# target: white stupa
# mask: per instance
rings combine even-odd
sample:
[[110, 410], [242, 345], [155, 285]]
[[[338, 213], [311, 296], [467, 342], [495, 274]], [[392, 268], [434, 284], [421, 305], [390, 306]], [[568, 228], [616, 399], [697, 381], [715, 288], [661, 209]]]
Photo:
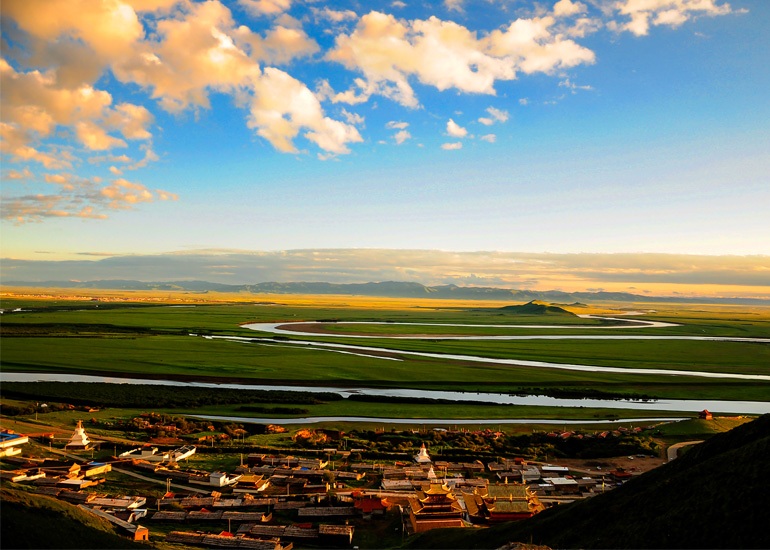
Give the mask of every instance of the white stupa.
[[414, 458], [415, 462], [422, 464], [430, 463], [432, 462], [424, 443], [423, 443], [418, 454]]
[[82, 425], [82, 421], [78, 420], [77, 426], [69, 442], [65, 446], [65, 450], [89, 450], [91, 442], [88, 437]]

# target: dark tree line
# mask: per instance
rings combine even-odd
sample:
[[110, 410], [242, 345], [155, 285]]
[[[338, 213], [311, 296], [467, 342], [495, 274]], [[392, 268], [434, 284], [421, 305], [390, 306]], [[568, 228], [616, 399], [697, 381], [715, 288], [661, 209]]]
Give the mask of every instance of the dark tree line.
[[318, 393], [290, 391], [252, 390], [217, 388], [204, 388], [179, 385], [173, 387], [161, 385], [64, 382], [6, 382], [0, 389], [2, 397], [8, 398], [63, 402], [81, 405], [122, 408], [161, 408], [184, 407], [191, 408], [214, 405], [260, 403], [310, 405], [343, 399], [339, 394], [327, 392]]

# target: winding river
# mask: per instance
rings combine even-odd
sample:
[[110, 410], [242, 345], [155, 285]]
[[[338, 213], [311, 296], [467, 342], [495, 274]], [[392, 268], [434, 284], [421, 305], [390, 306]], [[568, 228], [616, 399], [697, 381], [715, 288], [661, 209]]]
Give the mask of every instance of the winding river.
[[[229, 383], [217, 384], [211, 383], [63, 374], [1, 372], [0, 379], [5, 382], [20, 381], [51, 381], [98, 382], [240, 389], [318, 392], [334, 392], [346, 397], [357, 394], [396, 397], [451, 400], [459, 402], [471, 401], [498, 404], [555, 407], [617, 409], [692, 413], [705, 407], [713, 412], [750, 415], [770, 413], [770, 401], [692, 400], [661, 399], [644, 401], [613, 399], [581, 399], [528, 395], [523, 396], [495, 393], [461, 392], [390, 388], [359, 388], [300, 386], [271, 386]], [[662, 369], [647, 369], [556, 363], [465, 355], [409, 351], [391, 348], [302, 340], [272, 340], [235, 336], [202, 336], [207, 339], [221, 339], [240, 343], [290, 347], [299, 346], [315, 350], [350, 354], [385, 360], [400, 360], [398, 356], [416, 356], [461, 361], [577, 371], [770, 381], [770, 375], [743, 374]], [[770, 343], [770, 338], [754, 338], [654, 335], [470, 335], [466, 336], [446, 335], [417, 336], [345, 334], [303, 331], [302, 327], [329, 323], [304, 321], [293, 323], [245, 323], [244, 328], [279, 335], [368, 339], [421, 340], [568, 340], [584, 339], [605, 340], [677, 340]], [[605, 420], [543, 419], [454, 419], [339, 417], [266, 418], [194, 415], [201, 418], [258, 423], [313, 423], [337, 421], [412, 424], [570, 424], [667, 421], [681, 420], [681, 417], [629, 418]], [[586, 329], [660, 328], [678, 326], [664, 322], [585, 315], [580, 317], [616, 321], [624, 324], [610, 326], [523, 325], [485, 325], [377, 322], [334, 322], [335, 326], [347, 324], [469, 327], [487, 328]]]
[[[404, 388], [360, 388], [333, 386], [281, 386], [226, 383], [184, 382], [173, 380], [130, 378], [51, 373], [24, 373], [2, 372], [0, 376], [3, 382], [27, 382], [44, 381], [67, 382], [96, 382], [122, 384], [139, 384], [253, 390], [310, 392], [315, 393], [336, 393], [346, 398], [352, 395], [362, 395], [450, 400], [458, 402], [482, 402], [490, 404], [579, 408], [596, 408], [630, 410], [640, 410], [660, 413], [660, 411], [692, 413], [705, 408], [713, 412], [754, 415], [770, 413], [770, 402], [757, 401], [659, 399], [655, 400], [595, 399], [561, 398], [538, 395], [516, 395], [500, 393], [408, 389]], [[503, 423], [502, 419], [490, 419], [486, 423]], [[460, 423], [459, 419], [447, 419], [446, 422]], [[439, 422], [440, 420], [421, 419], [425, 422]], [[510, 422], [527, 422], [520, 419], [514, 419]], [[467, 420], [474, 423], [485, 422], [481, 420]], [[289, 419], [274, 420], [286, 423]], [[407, 419], [390, 419], [394, 422]]]
[[[371, 347], [358, 345], [310, 341], [293, 340], [284, 341], [282, 345], [302, 345], [317, 349], [343, 350], [354, 353], [375, 352], [393, 354], [397, 356], [412, 356], [471, 362], [589, 372], [649, 375], [662, 375], [705, 378], [770, 381], [770, 375], [729, 373], [686, 370], [616, 367], [510, 359], [491, 358], [479, 356], [410, 351], [384, 347]], [[769, 344], [770, 338], [749, 338], [706, 336], [639, 335], [496, 335], [492, 336], [476, 335], [461, 336], [451, 335], [412, 336], [388, 335], [333, 334], [305, 331], [300, 328], [325, 323], [317, 322], [266, 323], [244, 324], [243, 328], [280, 335], [368, 339], [421, 340], [548, 340], [670, 340], [747, 342]], [[599, 328], [607, 329], [672, 327], [678, 325], [654, 321], [602, 317], [586, 315], [582, 317], [623, 322], [628, 324], [608, 326], [520, 325], [485, 325], [377, 322], [334, 322], [335, 326], [342, 325], [377, 325], [438, 326], [492, 328], [538, 328], [542, 329]], [[218, 338], [246, 342], [258, 342], [263, 339], [243, 337], [214, 336], [206, 338]]]

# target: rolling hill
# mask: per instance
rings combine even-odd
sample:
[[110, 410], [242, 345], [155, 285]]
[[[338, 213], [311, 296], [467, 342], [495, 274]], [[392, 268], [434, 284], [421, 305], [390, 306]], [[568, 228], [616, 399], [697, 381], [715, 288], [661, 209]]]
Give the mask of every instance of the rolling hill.
[[549, 315], [576, 316], [575, 314], [564, 309], [558, 306], [553, 305], [535, 300], [533, 300], [525, 304], [505, 306], [497, 309], [499, 311], [510, 314], [525, 315]]
[[116, 534], [110, 523], [73, 505], [48, 496], [34, 494], [21, 490], [10, 488], [5, 483], [0, 493], [0, 546], [6, 550], [33, 548], [80, 549], [137, 548], [136, 544]]

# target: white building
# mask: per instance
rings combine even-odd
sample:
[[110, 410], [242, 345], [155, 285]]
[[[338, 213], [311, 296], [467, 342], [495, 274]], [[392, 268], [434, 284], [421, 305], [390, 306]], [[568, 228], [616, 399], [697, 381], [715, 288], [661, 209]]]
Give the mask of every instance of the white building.
[[424, 443], [423, 443], [418, 454], [414, 458], [415, 462], [420, 464], [424, 464], [431, 463], [432, 461], [428, 453]]
[[20, 454], [21, 452], [20, 446], [24, 444], [28, 443], [28, 437], [24, 435], [6, 432], [0, 432], [0, 457], [12, 456]]
[[75, 431], [71, 437], [69, 442], [65, 445], [65, 450], [91, 450], [91, 442], [86, 434], [82, 424], [82, 421], [78, 420]]

